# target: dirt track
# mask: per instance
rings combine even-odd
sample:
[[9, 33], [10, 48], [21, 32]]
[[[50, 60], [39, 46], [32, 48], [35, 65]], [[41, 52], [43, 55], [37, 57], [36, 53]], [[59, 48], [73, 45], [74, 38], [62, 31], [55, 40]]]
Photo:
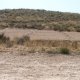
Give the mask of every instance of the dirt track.
[[14, 39], [16, 37], [21, 37], [25, 35], [26, 35], [30, 36], [31, 40], [69, 40], [80, 41], [80, 33], [78, 32], [61, 32], [50, 30], [40, 30], [26, 29], [13, 29], [5, 28], [7, 29], [0, 30], [1, 33], [5, 33], [5, 35], [11, 37], [9, 38]]

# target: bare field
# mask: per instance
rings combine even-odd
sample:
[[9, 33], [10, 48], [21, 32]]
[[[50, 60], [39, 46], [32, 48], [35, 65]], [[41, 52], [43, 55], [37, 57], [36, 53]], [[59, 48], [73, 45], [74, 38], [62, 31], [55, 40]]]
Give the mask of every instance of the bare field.
[[0, 33], [3, 33], [7, 36], [11, 38], [11, 40], [15, 38], [16, 37], [21, 37], [26, 35], [30, 36], [30, 39], [33, 40], [69, 40], [76, 41], [80, 41], [80, 33], [78, 32], [61, 32], [50, 30], [37, 30], [33, 29], [35, 30], [31, 29], [17, 29], [13, 28], [15, 29], [5, 28], [7, 29], [0, 30]]
[[[29, 53], [25, 51], [17, 51], [13, 50], [15, 51], [0, 52], [0, 80], [80, 80], [80, 55], [63, 55], [59, 54], [55, 55], [57, 54], [40, 53]], [[25, 55], [23, 55], [21, 54], [25, 53]]]

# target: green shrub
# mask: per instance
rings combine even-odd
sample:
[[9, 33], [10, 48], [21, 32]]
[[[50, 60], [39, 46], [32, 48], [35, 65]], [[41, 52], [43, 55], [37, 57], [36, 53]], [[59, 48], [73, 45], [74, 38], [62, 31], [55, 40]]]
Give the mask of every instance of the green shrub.
[[60, 53], [62, 54], [66, 54], [66, 55], [70, 54], [70, 52], [68, 48], [60, 48]]

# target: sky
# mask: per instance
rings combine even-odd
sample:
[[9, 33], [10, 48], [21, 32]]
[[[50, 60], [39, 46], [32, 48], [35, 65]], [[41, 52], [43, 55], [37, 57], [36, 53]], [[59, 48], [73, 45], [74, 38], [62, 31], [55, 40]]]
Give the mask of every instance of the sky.
[[79, 13], [80, 13], [80, 0], [0, 0], [0, 9], [17, 9], [21, 8], [30, 9], [42, 9], [54, 11], [68, 12]]

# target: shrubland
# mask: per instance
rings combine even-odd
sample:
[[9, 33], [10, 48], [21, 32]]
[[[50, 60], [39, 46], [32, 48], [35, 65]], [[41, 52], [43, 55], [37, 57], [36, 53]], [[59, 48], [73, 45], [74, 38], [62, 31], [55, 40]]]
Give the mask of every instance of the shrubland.
[[0, 10], [0, 29], [9, 28], [21, 28], [25, 29], [26, 28], [31, 29], [35, 29], [42, 30], [44, 29], [47, 30], [45, 29], [49, 30], [64, 31], [75, 31], [80, 32], [80, 14], [76, 13], [61, 12], [57, 11], [52, 11], [40, 10], [36, 9], [38, 10], [28, 9], [7, 9], [3, 10]]

